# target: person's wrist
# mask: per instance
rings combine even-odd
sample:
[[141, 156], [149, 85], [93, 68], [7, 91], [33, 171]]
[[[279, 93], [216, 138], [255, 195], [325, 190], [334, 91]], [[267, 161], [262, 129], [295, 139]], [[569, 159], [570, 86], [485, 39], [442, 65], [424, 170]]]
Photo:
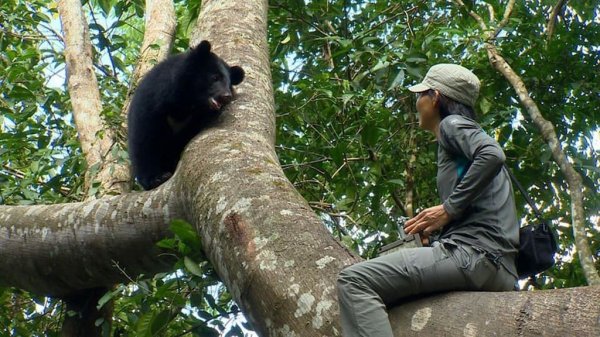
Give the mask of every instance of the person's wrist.
[[451, 208], [447, 203], [443, 203], [442, 206], [443, 211], [446, 217], [446, 220], [451, 221], [453, 217], [452, 215]]

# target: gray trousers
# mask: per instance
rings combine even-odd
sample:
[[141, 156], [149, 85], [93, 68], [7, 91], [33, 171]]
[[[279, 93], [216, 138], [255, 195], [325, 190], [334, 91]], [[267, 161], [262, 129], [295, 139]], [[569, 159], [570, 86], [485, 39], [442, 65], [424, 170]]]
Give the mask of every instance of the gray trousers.
[[505, 291], [514, 289], [516, 278], [503, 267], [494, 265], [482, 252], [445, 238], [441, 243], [436, 242], [430, 247], [403, 249], [398, 252], [355, 264], [343, 269], [338, 276], [338, 295], [343, 337], [394, 337], [385, 307], [397, 304], [404, 298], [414, 295], [453, 290], [470, 290]]

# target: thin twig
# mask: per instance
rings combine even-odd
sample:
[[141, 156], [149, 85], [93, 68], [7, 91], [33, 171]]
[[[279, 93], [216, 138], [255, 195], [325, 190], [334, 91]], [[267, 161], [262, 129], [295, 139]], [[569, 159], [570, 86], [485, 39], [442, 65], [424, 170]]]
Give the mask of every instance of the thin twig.
[[559, 0], [555, 6], [553, 8], [548, 20], [547, 29], [546, 27], [547, 42], [550, 42], [552, 38], [554, 32], [558, 14], [559, 14], [562, 9], [566, 4], [568, 0]]
[[[25, 179], [26, 175], [25, 173], [19, 170], [12, 168], [7, 164], [3, 164], [2, 169], [6, 171], [9, 174], [16, 178], [21, 180]], [[69, 188], [61, 186], [57, 191], [58, 192], [62, 195], [66, 197], [68, 197], [71, 191]], [[38, 178], [37, 183], [39, 185], [47, 186], [47, 183], [45, 182], [40, 178]]]
[[509, 20], [515, 4], [515, 0], [509, 0], [506, 6], [503, 16], [503, 18], [496, 28], [492, 36], [491, 36], [487, 39], [492, 39], [497, 37], [501, 30], [505, 27]]
[[[98, 23], [96, 18], [94, 12], [92, 5], [88, 1], [88, 5], [90, 10], [90, 14], [94, 23], [97, 27], [102, 27], [99, 31], [101, 38], [108, 42], [109, 41], [106, 35], [105, 34], [104, 27], [100, 26]], [[113, 57], [110, 43], [106, 43], [105, 47], [107, 51], [110, 62], [113, 69], [113, 75], [111, 76], [118, 80], [117, 76], [117, 72]]]
[[465, 9], [471, 17], [473, 17], [479, 25], [480, 27], [483, 31], [487, 31], [487, 26], [484, 21], [478, 14], [473, 11], [468, 9], [464, 2], [461, 0], [452, 0], [456, 3], [461, 7]]

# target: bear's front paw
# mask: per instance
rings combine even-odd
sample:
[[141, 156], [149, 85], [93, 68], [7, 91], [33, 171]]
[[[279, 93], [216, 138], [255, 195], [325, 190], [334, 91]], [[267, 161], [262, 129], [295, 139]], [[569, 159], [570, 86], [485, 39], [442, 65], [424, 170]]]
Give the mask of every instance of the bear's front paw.
[[168, 172], [167, 172], [162, 175], [161, 176], [154, 179], [150, 182], [148, 190], [154, 189], [155, 188], [161, 185], [169, 179], [172, 175], [172, 173]]

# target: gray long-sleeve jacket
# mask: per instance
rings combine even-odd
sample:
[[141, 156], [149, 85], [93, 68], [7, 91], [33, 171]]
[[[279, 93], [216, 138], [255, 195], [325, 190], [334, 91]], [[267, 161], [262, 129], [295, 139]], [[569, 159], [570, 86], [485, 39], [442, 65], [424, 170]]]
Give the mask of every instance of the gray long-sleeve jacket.
[[476, 122], [463, 116], [452, 115], [443, 119], [440, 125], [440, 134], [438, 146], [438, 160], [437, 187], [444, 209], [450, 214], [452, 221], [443, 228], [439, 238], [448, 238], [483, 250], [495, 258], [510, 272], [516, 276], [514, 261], [518, 250], [519, 236], [518, 232], [519, 228], [510, 178], [503, 166], [505, 159], [504, 153], [498, 143], [484, 132]]

